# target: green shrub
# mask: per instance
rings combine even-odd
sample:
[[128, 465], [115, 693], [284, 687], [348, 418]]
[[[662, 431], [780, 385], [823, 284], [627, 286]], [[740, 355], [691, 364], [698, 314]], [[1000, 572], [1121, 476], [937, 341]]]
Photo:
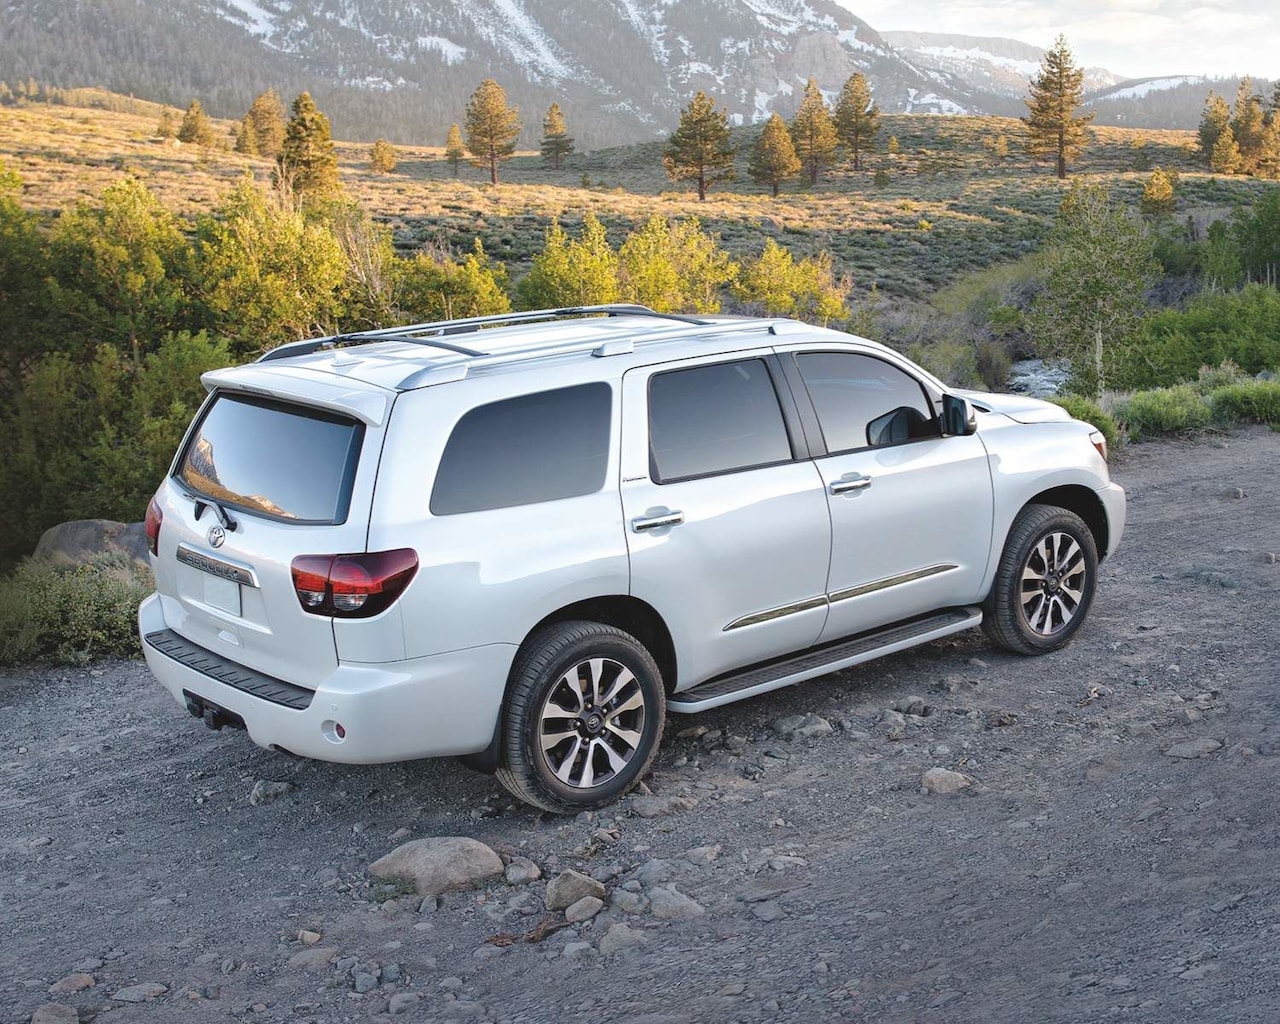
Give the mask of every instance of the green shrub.
[[1077, 395], [1062, 395], [1049, 400], [1065, 409], [1073, 418], [1092, 425], [1103, 434], [1109, 450], [1113, 450], [1119, 446], [1121, 438], [1119, 428], [1114, 418], [1106, 412], [1094, 401]]
[[1125, 424], [1130, 440], [1137, 440], [1145, 436], [1180, 432], [1202, 428], [1210, 422], [1210, 409], [1204, 399], [1189, 385], [1180, 385], [1175, 387], [1136, 392], [1116, 404], [1117, 417]]
[[139, 652], [136, 617], [139, 604], [152, 588], [149, 572], [137, 568], [124, 556], [106, 555], [80, 566], [61, 566], [31, 559], [18, 565], [8, 577], [0, 581], [0, 665], [12, 666], [38, 662], [81, 664], [105, 656], [136, 656]]
[[1228, 385], [1214, 390], [1208, 399], [1214, 420], [1221, 422], [1253, 422], [1280, 425], [1280, 381], [1263, 381], [1249, 380]]
[[1192, 386], [1200, 395], [1208, 395], [1212, 392], [1231, 385], [1249, 382], [1253, 378], [1231, 359], [1227, 359], [1216, 366], [1207, 365], [1201, 366], [1198, 372], [1198, 379], [1192, 382]]
[[909, 346], [906, 355], [948, 385], [965, 388], [981, 388], [983, 384], [978, 368], [974, 347], [962, 341], [942, 340], [929, 344], [917, 344]]

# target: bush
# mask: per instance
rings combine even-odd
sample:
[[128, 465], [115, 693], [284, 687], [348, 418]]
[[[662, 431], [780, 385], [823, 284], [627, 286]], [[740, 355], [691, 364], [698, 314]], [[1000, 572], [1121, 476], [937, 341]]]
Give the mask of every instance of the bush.
[[1200, 367], [1197, 380], [1191, 382], [1191, 386], [1201, 395], [1208, 395], [1212, 392], [1230, 385], [1252, 381], [1251, 376], [1232, 360], [1228, 359], [1216, 366], [1206, 365]]
[[950, 386], [965, 388], [982, 389], [983, 383], [978, 368], [974, 347], [962, 341], [950, 340], [941, 340], [928, 344], [918, 344], [910, 346], [906, 353], [910, 358]]
[[1119, 446], [1121, 439], [1119, 428], [1114, 418], [1093, 401], [1077, 395], [1062, 395], [1049, 400], [1064, 408], [1073, 418], [1092, 425], [1103, 434], [1109, 450], [1113, 450]]
[[1137, 392], [1116, 403], [1117, 417], [1124, 422], [1131, 441], [1145, 436], [1180, 432], [1202, 428], [1210, 422], [1210, 410], [1208, 404], [1188, 384], [1169, 388]]
[[105, 555], [80, 566], [61, 566], [33, 559], [22, 563], [0, 583], [0, 665], [11, 666], [39, 662], [80, 665], [99, 657], [139, 655], [136, 619], [138, 606], [152, 589], [151, 575], [120, 555]]
[[1232, 384], [1216, 389], [1209, 395], [1208, 400], [1214, 420], [1225, 423], [1238, 422], [1253, 422], [1280, 425], [1280, 382], [1248, 380]]

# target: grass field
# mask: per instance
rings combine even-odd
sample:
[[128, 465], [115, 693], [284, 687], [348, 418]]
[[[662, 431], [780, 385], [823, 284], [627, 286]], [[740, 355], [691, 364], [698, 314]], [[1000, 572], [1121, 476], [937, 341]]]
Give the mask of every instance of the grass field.
[[[572, 226], [590, 209], [606, 224], [616, 245], [630, 228], [654, 213], [677, 217], [697, 215], [735, 256], [755, 254], [770, 236], [802, 256], [826, 249], [859, 291], [874, 287], [894, 298], [923, 300], [968, 272], [1018, 259], [1034, 248], [1051, 220], [1063, 189], [1048, 165], [1025, 156], [1021, 122], [1007, 118], [889, 115], [863, 171], [836, 167], [812, 190], [792, 187], [775, 200], [744, 175], [753, 129], [739, 130], [739, 179], [719, 187], [701, 204], [691, 190], [671, 184], [660, 167], [661, 142], [573, 155], [558, 173], [545, 168], [536, 153], [520, 153], [503, 165], [501, 186], [489, 186], [486, 171], [463, 164], [456, 179], [438, 147], [397, 147], [399, 163], [393, 174], [377, 175], [368, 170], [369, 142], [338, 142], [343, 185], [352, 197], [391, 228], [401, 251], [443, 241], [462, 251], [476, 237], [518, 277], [540, 245], [552, 217]], [[266, 181], [271, 163], [229, 151], [232, 122], [215, 122], [228, 141], [227, 148], [205, 151], [154, 137], [161, 106], [78, 90], [78, 106], [37, 105], [0, 108], [0, 159], [24, 178], [24, 203], [51, 216], [74, 201], [92, 201], [109, 182], [129, 173], [146, 182], [172, 209], [189, 218], [207, 213], [246, 172]], [[1149, 171], [1135, 168], [1160, 166], [1180, 172], [1178, 217], [1199, 225], [1253, 199], [1262, 183], [1207, 174], [1193, 160], [1194, 133], [1098, 127], [1088, 151], [1072, 169], [1073, 176], [1102, 181], [1135, 207]], [[134, 113], [103, 109], [94, 103], [131, 107]], [[875, 170], [887, 172], [888, 184], [874, 184]], [[896, 155], [886, 152], [890, 135], [897, 139]]]

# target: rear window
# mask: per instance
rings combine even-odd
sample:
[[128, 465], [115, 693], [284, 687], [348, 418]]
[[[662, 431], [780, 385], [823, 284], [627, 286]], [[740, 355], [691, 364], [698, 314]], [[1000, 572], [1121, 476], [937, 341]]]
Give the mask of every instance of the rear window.
[[597, 492], [604, 484], [608, 457], [612, 396], [608, 384], [592, 383], [517, 397], [474, 408], [458, 421], [442, 455], [430, 501], [431, 514], [439, 516], [532, 504]]
[[341, 415], [287, 403], [239, 395], [219, 394], [207, 409], [182, 456], [176, 476], [190, 491], [234, 508], [280, 520], [314, 524], [337, 524], [345, 521], [364, 431], [363, 424]]

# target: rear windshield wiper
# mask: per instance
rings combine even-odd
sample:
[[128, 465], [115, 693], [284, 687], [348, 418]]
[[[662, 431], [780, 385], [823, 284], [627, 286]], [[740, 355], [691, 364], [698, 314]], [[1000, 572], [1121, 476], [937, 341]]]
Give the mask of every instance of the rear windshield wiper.
[[218, 503], [206, 497], [197, 497], [193, 496], [195, 520], [199, 521], [206, 507], [211, 510], [225, 530], [234, 532], [238, 527], [238, 522]]

